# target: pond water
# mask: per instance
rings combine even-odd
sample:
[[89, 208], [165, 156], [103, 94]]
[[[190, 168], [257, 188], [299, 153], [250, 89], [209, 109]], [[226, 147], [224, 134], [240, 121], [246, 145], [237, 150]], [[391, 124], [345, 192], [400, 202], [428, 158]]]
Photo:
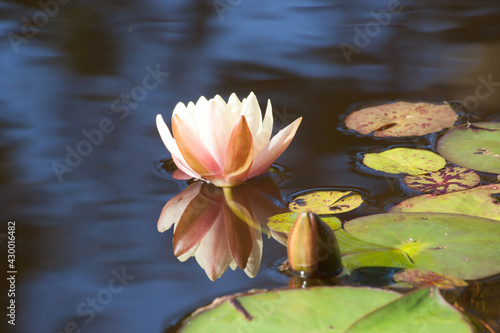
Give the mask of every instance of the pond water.
[[[219, 94], [226, 100], [233, 91], [242, 97], [254, 90], [262, 106], [270, 98], [275, 110], [276, 131], [301, 115], [304, 119], [291, 146], [275, 163], [283, 168], [278, 187], [285, 202], [299, 192], [317, 188], [358, 189], [371, 199], [370, 204], [340, 219], [373, 213], [397, 203], [409, 195], [389, 180], [359, 172], [356, 167], [357, 154], [396, 143], [347, 134], [339, 130], [343, 114], [360, 105], [399, 99], [462, 102], [470, 112], [471, 119], [500, 120], [500, 6], [497, 0], [468, 2], [446, 1], [352, 1], [345, 3], [294, 0], [286, 2], [248, 1], [51, 1], [0, 1], [2, 44], [0, 172], [2, 207], [1, 247], [6, 259], [7, 223], [15, 220], [16, 253], [15, 268], [16, 332], [163, 332], [194, 308], [209, 303], [214, 297], [255, 288], [274, 288], [288, 285], [288, 278], [277, 272], [277, 264], [286, 258], [286, 248], [272, 238], [263, 237], [263, 256], [260, 271], [251, 279], [241, 270], [229, 270], [220, 278], [212, 282], [193, 257], [182, 264], [172, 252], [172, 230], [159, 234], [156, 225], [164, 204], [188, 185], [171, 178], [159, 162], [171, 158], [158, 135], [154, 118], [159, 112], [168, 120], [177, 102], [195, 101], [202, 95], [209, 98]], [[499, 310], [491, 307], [500, 302], [499, 278], [490, 280], [463, 297], [484, 297], [485, 287], [489, 298], [473, 302], [493, 327], [500, 328]], [[2, 306], [6, 306], [8, 285], [2, 281]]]

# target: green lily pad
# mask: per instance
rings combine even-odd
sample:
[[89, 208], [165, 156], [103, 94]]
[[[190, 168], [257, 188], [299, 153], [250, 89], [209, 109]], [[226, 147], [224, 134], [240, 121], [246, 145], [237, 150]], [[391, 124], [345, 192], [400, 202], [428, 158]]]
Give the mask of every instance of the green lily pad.
[[442, 299], [436, 289], [423, 289], [405, 296], [391, 291], [361, 287], [340, 287], [315, 287], [304, 289], [287, 289], [239, 294], [218, 298], [211, 304], [197, 310], [183, 322], [180, 331], [184, 333], [201, 332], [268, 332], [272, 333], [309, 332], [406, 332], [412, 332], [416, 329], [441, 333], [447, 331], [443, 325], [455, 332], [472, 332], [465, 318]]
[[394, 274], [393, 279], [397, 282], [406, 282], [418, 287], [436, 286], [440, 289], [452, 289], [458, 287], [465, 287], [469, 284], [461, 279], [451, 276], [440, 274], [430, 271], [415, 269], [408, 269]]
[[445, 133], [437, 143], [437, 151], [447, 160], [457, 165], [480, 171], [500, 174], [500, 122], [480, 122], [478, 123], [466, 124], [453, 127]]
[[405, 200], [390, 209], [389, 213], [406, 212], [431, 212], [454, 213], [475, 216], [492, 219], [500, 220], [500, 201], [491, 196], [500, 194], [500, 184], [490, 184], [462, 191], [435, 196], [435, 195], [426, 194]]
[[296, 197], [289, 205], [289, 209], [293, 212], [297, 212], [310, 211], [320, 215], [321, 214], [336, 214], [350, 211], [360, 206], [363, 200], [359, 193], [351, 191], [317, 191]]
[[396, 247], [372, 243], [355, 237], [342, 229], [335, 230], [335, 235], [340, 248], [343, 266], [349, 271], [362, 267], [372, 267], [376, 266], [381, 267], [388, 267], [411, 268], [415, 267], [406, 254], [402, 249]]
[[438, 333], [447, 332], [475, 332], [467, 319], [458, 311], [445, 301], [436, 288], [424, 288], [416, 291], [398, 299], [361, 318], [345, 331], [351, 333], [368, 332], [434, 332]]
[[406, 173], [412, 175], [420, 175], [439, 170], [445, 166], [446, 162], [442, 157], [430, 151], [420, 149], [400, 148], [395, 148], [379, 153], [369, 153], [364, 155], [363, 163], [370, 168], [380, 171], [397, 174], [402, 173]]
[[[299, 213], [290, 212], [288, 213], [278, 214], [273, 216], [268, 219], [269, 221], [267, 226], [275, 231], [284, 233], [288, 233], [290, 232], [295, 221]], [[342, 222], [338, 218], [334, 217], [321, 217], [321, 220], [327, 224], [332, 230], [336, 230], [342, 227]]]
[[379, 137], [393, 137], [420, 136], [439, 131], [439, 130], [453, 126], [458, 116], [448, 104], [436, 105], [438, 104], [403, 102], [398, 102], [371, 107], [356, 111], [350, 114], [345, 121], [347, 127], [357, 131], [362, 134], [368, 134], [374, 131], [374, 136]]
[[435, 195], [459, 191], [467, 189], [477, 185], [480, 181], [479, 175], [470, 169], [459, 167], [447, 167], [436, 172], [433, 172], [426, 175], [421, 175], [413, 176], [409, 175], [404, 177], [403, 181], [406, 186], [411, 189], [426, 193], [432, 193]]
[[415, 265], [415, 268], [433, 271], [440, 274], [450, 275], [467, 280], [478, 279], [500, 273], [500, 243], [498, 239], [500, 232], [500, 223], [494, 220], [457, 214], [435, 213], [387, 213], [360, 217], [345, 223], [344, 227], [351, 235], [364, 241], [398, 248], [405, 252]]

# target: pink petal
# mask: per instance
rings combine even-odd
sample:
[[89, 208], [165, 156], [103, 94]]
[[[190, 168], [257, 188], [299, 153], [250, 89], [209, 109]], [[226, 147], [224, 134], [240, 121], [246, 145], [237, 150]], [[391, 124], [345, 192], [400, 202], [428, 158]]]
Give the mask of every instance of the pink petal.
[[179, 180], [188, 180], [196, 177], [194, 177], [186, 173], [180, 169], [178, 169], [174, 171], [172, 175], [174, 179]]
[[226, 156], [225, 157], [226, 159], [223, 173], [225, 182], [229, 184], [235, 184], [243, 182], [252, 165], [254, 153], [253, 152], [253, 141], [252, 136], [247, 124], [245, 117], [241, 116], [234, 128], [229, 139]]
[[201, 187], [201, 183], [197, 182], [192, 184], [168, 201], [163, 208], [159, 218], [157, 227], [159, 232], [163, 232], [169, 229], [171, 226], [179, 221], [186, 208], [191, 201], [195, 196], [199, 194]]
[[163, 142], [171, 154], [173, 159], [176, 166], [187, 174], [191, 175], [195, 178], [200, 178], [200, 176], [189, 167], [183, 157], [178, 147], [176, 142], [172, 136], [171, 133], [160, 114], [158, 114], [156, 118], [157, 127]]
[[220, 175], [221, 170], [218, 164], [207, 149], [199, 136], [187, 122], [183, 121], [177, 114], [173, 118], [172, 124], [174, 136], [178, 147], [187, 164], [195, 172], [199, 174], [203, 177]]
[[255, 177], [260, 175], [267, 171], [275, 160], [281, 155], [288, 146], [295, 135], [302, 118], [299, 118], [275, 135], [271, 140], [258, 154], [255, 158], [251, 169], [248, 175], [247, 174], [247, 179]]
[[185, 209], [178, 223], [177, 222], [173, 240], [174, 255], [178, 257], [182, 255], [202, 240], [211, 228], [218, 215], [221, 215], [221, 203], [209, 197], [208, 198], [202, 190], [198, 195], [191, 200]]
[[196, 252], [195, 256], [198, 263], [205, 271], [208, 277], [213, 281], [220, 277], [226, 270], [232, 259], [225, 231], [225, 227], [222, 210], [216, 220], [212, 227], [202, 240]]
[[216, 96], [216, 98], [210, 100], [207, 105], [207, 109], [202, 113], [199, 114], [198, 125], [200, 138], [202, 138], [204, 144], [222, 169], [224, 165], [227, 146], [230, 135], [239, 117], [234, 117], [229, 110], [227, 105], [225, 104], [220, 96]]
[[250, 227], [247, 223], [243, 221], [231, 210], [227, 204], [223, 204], [224, 208], [223, 210], [224, 214], [225, 228], [231, 253], [236, 263], [241, 269], [245, 269], [249, 257], [252, 249], [253, 240], [252, 239], [253, 233], [250, 229]]
[[[192, 178], [201, 179], [201, 175], [200, 175], [192, 170], [182, 158], [182, 160], [177, 158], [178, 157], [173, 157], [173, 160], [176, 165], [179, 169], [174, 172], [173, 175], [174, 179], [188, 179]], [[185, 178], [184, 178], [182, 174], [186, 175]], [[176, 174], [177, 175], [181, 178], [177, 178]]]

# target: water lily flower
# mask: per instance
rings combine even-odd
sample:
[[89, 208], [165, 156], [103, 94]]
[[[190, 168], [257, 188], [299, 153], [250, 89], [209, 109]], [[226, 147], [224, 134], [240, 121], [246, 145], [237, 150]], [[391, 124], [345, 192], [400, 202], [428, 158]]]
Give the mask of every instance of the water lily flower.
[[292, 270], [304, 276], [316, 277], [319, 276], [336, 276], [342, 271], [342, 262], [338, 242], [332, 229], [315, 214], [311, 212], [302, 212], [298, 216], [289, 234], [287, 250], [289, 263]]
[[175, 179], [188, 179], [193, 178], [202, 179], [221, 187], [230, 187], [238, 185], [248, 179], [259, 176], [267, 171], [275, 160], [281, 155], [291, 142], [301, 121], [300, 117], [278, 133], [271, 139], [273, 124], [273, 119], [271, 102], [269, 100], [264, 118], [263, 117], [256, 97], [253, 92], [241, 102], [233, 92], [227, 103], [218, 95], [208, 101], [204, 96], [200, 98], [196, 104], [189, 102], [187, 106], [181, 102], [175, 107], [172, 117], [172, 135], [161, 115], [157, 115], [156, 121], [158, 130], [162, 139], [178, 169], [174, 174]]
[[[163, 232], [174, 226], [173, 247], [174, 254], [182, 263], [193, 255], [211, 280], [219, 279], [229, 266], [234, 270], [238, 267], [243, 270], [249, 277], [254, 277], [259, 269], [262, 255], [262, 229], [266, 230], [267, 218], [287, 210], [282, 205], [281, 194], [272, 180], [267, 183], [265, 177], [257, 182], [249, 182], [235, 188], [222, 188], [203, 182], [195, 182], [189, 185], [186, 189], [169, 200], [162, 210], [158, 222], [158, 231]], [[275, 204], [277, 200], [281, 205]]]

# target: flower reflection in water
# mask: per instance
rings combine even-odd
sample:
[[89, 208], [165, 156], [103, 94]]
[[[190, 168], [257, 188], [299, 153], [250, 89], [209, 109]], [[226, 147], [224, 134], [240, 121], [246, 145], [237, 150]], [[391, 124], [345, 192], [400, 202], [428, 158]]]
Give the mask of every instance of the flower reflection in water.
[[262, 255], [262, 230], [285, 244], [284, 235], [269, 231], [266, 226], [268, 217], [285, 212], [287, 208], [275, 205], [282, 202], [281, 194], [275, 183], [269, 178], [262, 178], [257, 181], [247, 182], [237, 187], [229, 188], [220, 188], [208, 183], [199, 181], [192, 184], [168, 201], [161, 213], [158, 223], [158, 231], [163, 232], [169, 229], [174, 225], [173, 250], [175, 255], [180, 261], [184, 261], [193, 255], [211, 280], [219, 278], [226, 270], [229, 265], [233, 270], [238, 267], [244, 270], [249, 277], [254, 277], [259, 269]]

